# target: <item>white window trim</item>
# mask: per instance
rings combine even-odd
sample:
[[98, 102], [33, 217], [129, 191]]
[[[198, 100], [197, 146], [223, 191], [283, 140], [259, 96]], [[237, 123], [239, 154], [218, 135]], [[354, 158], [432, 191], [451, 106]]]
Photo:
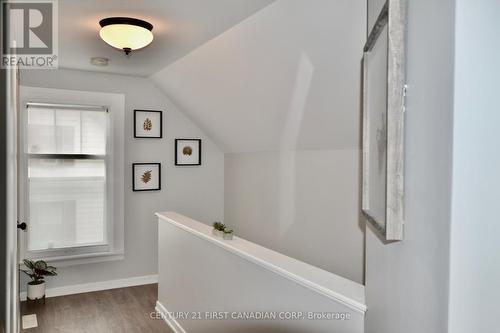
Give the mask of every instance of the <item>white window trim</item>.
[[123, 259], [124, 255], [124, 105], [125, 99], [123, 94], [117, 94], [44, 88], [21, 86], [20, 93], [20, 104], [21, 115], [19, 121], [21, 122], [20, 145], [24, 149], [20, 152], [19, 161], [19, 177], [20, 183], [19, 194], [19, 212], [20, 220], [27, 223], [29, 229], [30, 225], [28, 214], [27, 164], [28, 160], [26, 152], [27, 103], [42, 103], [84, 105], [99, 105], [107, 107], [109, 113], [106, 166], [107, 200], [106, 212], [108, 225], [106, 229], [108, 245], [87, 246], [41, 251], [27, 251], [27, 233], [21, 233], [19, 246], [21, 258], [42, 259], [60, 266], [64, 266]]

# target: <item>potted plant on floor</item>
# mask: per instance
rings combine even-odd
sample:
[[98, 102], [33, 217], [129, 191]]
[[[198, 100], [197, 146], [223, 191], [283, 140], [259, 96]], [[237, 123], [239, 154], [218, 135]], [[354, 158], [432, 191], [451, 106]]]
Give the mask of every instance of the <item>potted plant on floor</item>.
[[45, 261], [41, 260], [35, 261], [27, 259], [24, 259], [24, 264], [27, 269], [22, 271], [30, 277], [31, 279], [27, 286], [27, 298], [30, 300], [42, 299], [45, 295], [45, 285], [44, 276], [55, 276], [57, 275], [55, 267], [47, 265]]

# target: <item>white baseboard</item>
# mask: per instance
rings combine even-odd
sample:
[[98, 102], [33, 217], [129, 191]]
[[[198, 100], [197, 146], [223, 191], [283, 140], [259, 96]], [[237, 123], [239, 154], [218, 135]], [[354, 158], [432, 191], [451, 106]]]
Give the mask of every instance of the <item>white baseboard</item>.
[[[104, 281], [81, 284], [60, 287], [52, 288], [48, 288], [46, 291], [46, 298], [68, 295], [90, 292], [135, 286], [142, 285], [158, 283], [158, 275], [150, 275], [148, 276], [143, 276], [121, 279]], [[26, 300], [26, 291], [20, 293], [20, 297], [21, 301]]]
[[187, 333], [184, 329], [163, 305], [158, 301], [157, 300], [155, 310], [160, 314], [162, 318], [174, 332], [175, 333]]

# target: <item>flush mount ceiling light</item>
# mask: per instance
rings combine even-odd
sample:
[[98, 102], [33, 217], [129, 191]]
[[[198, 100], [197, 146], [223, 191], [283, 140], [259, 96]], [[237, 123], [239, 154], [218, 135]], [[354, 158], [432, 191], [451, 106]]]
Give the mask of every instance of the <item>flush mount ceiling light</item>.
[[123, 50], [127, 55], [132, 51], [142, 48], [148, 45], [152, 42], [153, 38], [152, 30], [153, 28], [152, 24], [139, 19], [124, 17], [112, 17], [103, 19], [99, 22], [101, 29], [99, 35], [105, 42], [113, 47]]

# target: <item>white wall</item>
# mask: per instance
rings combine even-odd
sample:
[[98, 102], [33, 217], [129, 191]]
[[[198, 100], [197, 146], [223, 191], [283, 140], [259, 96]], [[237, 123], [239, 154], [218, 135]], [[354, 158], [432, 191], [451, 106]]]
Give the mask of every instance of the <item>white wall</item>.
[[272, 152], [236, 154], [225, 154], [225, 222], [233, 226], [236, 233], [249, 240], [363, 284], [364, 225], [360, 223], [359, 190], [359, 150], [310, 150], [308, 151]]
[[500, 299], [500, 267], [499, 263], [500, 245], [498, 238], [500, 231], [498, 208], [500, 181], [500, 163], [498, 129], [500, 122], [500, 114], [498, 104], [498, 79], [500, 75], [500, 67], [498, 63], [500, 22], [500, 2], [496, 0], [456, 0], [455, 106], [454, 123], [452, 227], [451, 244], [450, 291], [449, 332], [457, 333], [470, 332], [489, 332], [498, 331], [498, 299]]
[[[409, 1], [408, 16], [408, 94], [406, 118], [405, 239], [401, 242], [383, 244], [368, 227], [367, 233], [366, 254], [366, 292], [368, 309], [366, 318], [365, 331], [371, 333], [447, 333], [449, 244], [450, 224], [452, 152], [454, 24], [454, 0], [420, 0]], [[371, 19], [377, 15], [368, 15]]]
[[361, 59], [366, 30], [366, 4], [364, 0], [278, 0], [151, 77], [189, 116], [200, 124], [225, 152], [235, 153], [276, 150], [281, 148], [283, 139], [292, 140], [294, 149], [346, 149], [359, 148]]
[[[324, 275], [320, 272], [302, 269], [294, 263], [240, 240], [226, 241], [229, 248], [217, 243], [221, 240], [212, 238], [209, 228], [204, 229], [196, 226], [196, 221], [187, 221], [181, 217], [176, 217], [173, 224], [162, 218], [159, 219], [159, 278], [158, 301], [168, 311], [174, 314], [186, 312], [190, 314], [200, 312], [202, 316], [197, 320], [187, 320], [179, 317], [178, 323], [188, 332], [219, 333], [286, 333], [302, 333], [306, 332], [323, 333], [363, 333], [363, 324], [364, 312], [354, 307], [352, 302], [360, 302], [359, 294], [363, 300], [363, 286], [329, 274]], [[254, 313], [259, 311], [277, 315], [289, 312], [343, 314], [351, 316], [348, 320], [325, 319], [321, 320], [304, 318], [300, 320], [232, 320], [230, 316], [245, 313]], [[328, 297], [317, 289], [307, 287], [299, 281], [308, 280], [317, 275], [320, 286], [337, 293], [343, 298]], [[206, 320], [205, 313], [228, 312], [228, 319]], [[308, 276], [301, 276], [300, 271], [307, 271]], [[171, 255], [175, 252], [183, 255]], [[290, 267], [297, 269], [290, 272]], [[297, 279], [291, 278], [295, 274]]]
[[[125, 256], [124, 260], [59, 268], [59, 276], [47, 280], [49, 288], [69, 285], [157, 274], [157, 225], [154, 213], [158, 211], [173, 210], [207, 223], [223, 218], [224, 182], [224, 158], [222, 153], [203, 132], [180, 112], [172, 102], [147, 79], [132, 77], [62, 69], [60, 70], [26, 70], [21, 73], [21, 84], [28, 86], [117, 93], [125, 94], [125, 173], [124, 177], [125, 191]], [[135, 108], [160, 110], [164, 110], [164, 139], [133, 139], [133, 112]], [[158, 192], [132, 192], [131, 165], [135, 162], [162, 162], [162, 190]], [[190, 137], [203, 139], [203, 165], [199, 167], [174, 167], [174, 138]]]
[[197, 121], [226, 153], [225, 222], [234, 227], [240, 236], [359, 282], [363, 282], [363, 255], [364, 227], [359, 224], [359, 164], [361, 60], [366, 30], [366, 4], [364, 0], [280, 0], [265, 8], [151, 77], [191, 118]]

